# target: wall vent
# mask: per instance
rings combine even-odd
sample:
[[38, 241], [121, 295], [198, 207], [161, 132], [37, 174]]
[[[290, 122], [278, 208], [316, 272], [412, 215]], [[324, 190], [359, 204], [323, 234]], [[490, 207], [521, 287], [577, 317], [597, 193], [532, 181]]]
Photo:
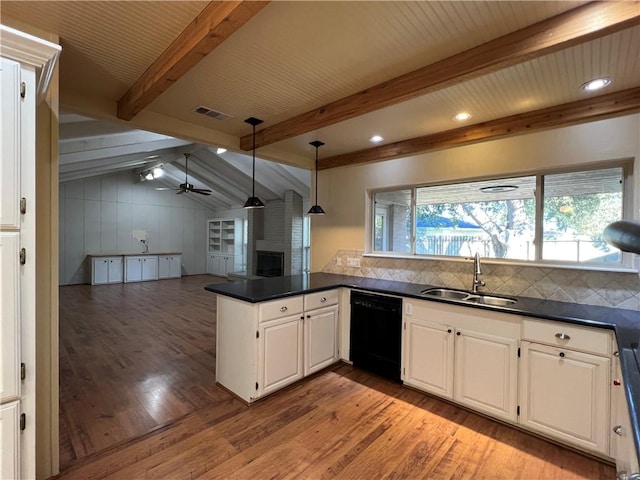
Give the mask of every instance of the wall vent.
[[234, 116], [221, 112], [217, 111], [207, 107], [201, 105], [195, 108], [195, 112], [213, 118], [223, 121], [224, 120], [228, 120]]

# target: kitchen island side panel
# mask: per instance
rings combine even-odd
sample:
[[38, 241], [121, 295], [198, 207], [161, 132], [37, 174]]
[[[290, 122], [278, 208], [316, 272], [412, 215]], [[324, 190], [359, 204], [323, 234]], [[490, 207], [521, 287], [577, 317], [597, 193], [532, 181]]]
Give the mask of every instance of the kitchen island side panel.
[[218, 295], [217, 300], [216, 367], [216, 382], [233, 392], [246, 402], [251, 402], [256, 393], [255, 384], [257, 380], [257, 340], [256, 335], [258, 324], [257, 306], [224, 296]]

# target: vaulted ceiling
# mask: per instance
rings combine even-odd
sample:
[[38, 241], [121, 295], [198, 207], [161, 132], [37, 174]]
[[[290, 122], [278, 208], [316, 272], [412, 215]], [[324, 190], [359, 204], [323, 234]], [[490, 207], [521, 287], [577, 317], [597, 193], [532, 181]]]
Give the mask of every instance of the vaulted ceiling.
[[[638, 2], [514, 1], [345, 2], [341, 1], [207, 2], [177, 1], [1, 1], [2, 23], [18, 27], [25, 25], [58, 35], [63, 48], [60, 64], [60, 102], [64, 111], [107, 121], [119, 136], [144, 135], [131, 129], [155, 132], [140, 142], [172, 160], [176, 182], [180, 177], [181, 155], [188, 146], [194, 154], [193, 174], [211, 183], [211, 172], [220, 172], [218, 179], [238, 181], [236, 193], [227, 185], [221, 190], [232, 199], [246, 197], [252, 128], [243, 121], [252, 115], [264, 120], [257, 133], [257, 157], [307, 169], [313, 169], [313, 139], [326, 142], [320, 151], [320, 168], [378, 161], [440, 148], [640, 111], [640, 6]], [[612, 84], [600, 91], [590, 93], [579, 88], [586, 80], [609, 77]], [[61, 178], [74, 178], [73, 161], [61, 157]], [[108, 159], [86, 158], [85, 169], [108, 168]], [[201, 105], [225, 115], [216, 119], [195, 112]], [[463, 110], [473, 115], [461, 124], [452, 117]], [[301, 178], [286, 169], [276, 175], [284, 179]], [[378, 146], [369, 142], [374, 133], [385, 138]], [[218, 145], [229, 149], [228, 156], [214, 154]], [[73, 134], [62, 140], [73, 144]]]

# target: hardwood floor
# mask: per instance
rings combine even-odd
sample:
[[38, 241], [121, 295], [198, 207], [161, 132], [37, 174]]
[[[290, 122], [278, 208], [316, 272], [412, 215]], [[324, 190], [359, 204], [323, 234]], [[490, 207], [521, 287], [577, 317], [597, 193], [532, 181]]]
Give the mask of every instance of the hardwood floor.
[[216, 277], [198, 276], [179, 280], [97, 287], [81, 286], [61, 287], [61, 393], [61, 456], [67, 458], [61, 479], [162, 479], [363, 478], [487, 478], [533, 479], [616, 478], [612, 467], [429, 396], [343, 364], [309, 378], [248, 407], [214, 383], [215, 297], [201, 288]]

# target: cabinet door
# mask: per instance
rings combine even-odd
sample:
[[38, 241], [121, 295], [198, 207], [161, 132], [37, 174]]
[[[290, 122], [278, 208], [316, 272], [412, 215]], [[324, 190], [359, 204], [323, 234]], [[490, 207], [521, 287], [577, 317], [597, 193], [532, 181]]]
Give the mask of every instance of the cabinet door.
[[457, 402], [486, 413], [494, 417], [508, 420], [513, 422], [517, 421], [517, 356], [518, 340], [466, 330], [458, 330], [455, 337], [454, 398]]
[[610, 360], [605, 357], [527, 342], [522, 342], [521, 363], [521, 391], [520, 402], [521, 408], [520, 423], [532, 429], [586, 449], [608, 454], [609, 394], [609, 382]]
[[19, 237], [18, 232], [1, 232], [0, 237], [0, 260], [2, 267], [0, 271], [0, 282], [2, 294], [2, 302], [0, 302], [0, 327], [1, 355], [0, 402], [19, 398], [20, 394], [20, 300]]
[[0, 203], [0, 228], [9, 228], [18, 229], [20, 221], [20, 210], [19, 206], [20, 196], [20, 159], [18, 142], [20, 137], [19, 93], [20, 89], [20, 67], [18, 63], [0, 57], [0, 86], [2, 98], [0, 105], [0, 133], [1, 137], [0, 148], [1, 157], [0, 166], [0, 176], [2, 196]]
[[17, 401], [11, 403], [0, 405], [0, 436], [2, 448], [0, 450], [0, 479], [16, 479], [21, 478], [20, 475], [19, 443], [20, 439], [19, 418], [20, 414], [19, 402]]
[[206, 272], [209, 274], [214, 274], [215, 268], [215, 263], [216, 259], [215, 255], [211, 254], [207, 254], [207, 265]]
[[448, 398], [453, 398], [454, 333], [452, 327], [434, 322], [414, 318], [406, 319], [406, 328], [404, 332], [404, 349], [403, 382], [416, 388]]
[[108, 283], [121, 283], [123, 280], [123, 261], [121, 257], [116, 257], [108, 259]]
[[141, 257], [125, 257], [125, 283], [130, 282], [136, 282], [142, 280], [142, 261]]
[[614, 357], [613, 378], [611, 388], [611, 403], [610, 456], [614, 458], [616, 462], [616, 470], [619, 475], [625, 472], [629, 475], [640, 471], [638, 464], [638, 458], [635, 451], [628, 405], [625, 393], [624, 383], [620, 366], [620, 362], [618, 358]]
[[158, 280], [158, 257], [154, 256], [142, 257], [142, 281], [154, 280]]
[[170, 256], [158, 256], [158, 278], [163, 279], [170, 277]]
[[258, 350], [259, 348], [258, 388], [259, 396], [265, 395], [296, 381], [303, 377], [302, 352], [303, 324], [301, 315], [294, 315], [266, 322], [260, 324]]
[[304, 374], [305, 376], [320, 370], [338, 361], [337, 329], [338, 325], [338, 306], [328, 308], [312, 311], [307, 313], [304, 323], [304, 336], [305, 342], [304, 355], [305, 359], [304, 366]]
[[97, 285], [101, 284], [105, 284], [109, 282], [109, 269], [108, 260], [104, 258], [92, 258], [92, 284]]
[[181, 259], [181, 255], [174, 255], [170, 257], [169, 272], [169, 276], [172, 278], [177, 278], [181, 277], [181, 265], [182, 267]]

